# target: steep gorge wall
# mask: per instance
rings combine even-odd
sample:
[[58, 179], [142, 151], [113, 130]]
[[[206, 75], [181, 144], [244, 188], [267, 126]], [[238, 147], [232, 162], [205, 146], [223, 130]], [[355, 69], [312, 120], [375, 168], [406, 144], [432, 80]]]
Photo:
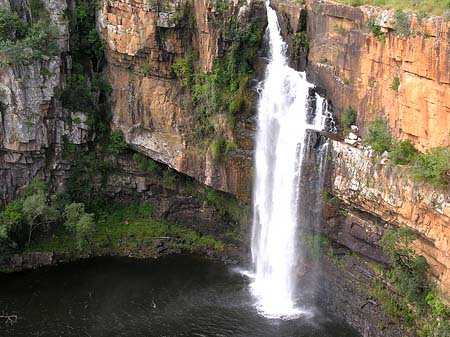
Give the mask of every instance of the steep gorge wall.
[[[327, 97], [332, 101], [338, 116], [345, 109], [351, 106], [358, 112], [357, 123], [363, 131], [371, 120], [381, 118], [386, 119], [394, 135], [400, 138], [411, 140], [420, 151], [439, 146], [450, 146], [450, 24], [442, 18], [435, 17], [418, 21], [417, 17], [413, 16], [410, 30], [418, 33], [406, 37], [393, 33], [393, 12], [370, 6], [353, 7], [328, 1], [307, 1], [306, 5], [300, 5], [295, 1], [276, 1], [272, 1], [289, 23], [293, 35], [301, 28], [299, 24], [302, 11], [307, 11], [307, 29], [309, 49], [307, 71], [312, 81], [325, 89]], [[367, 25], [369, 17], [389, 18], [388, 22], [381, 23], [388, 31], [384, 42], [369, 32]], [[399, 78], [398, 92], [391, 87], [395, 78]]]
[[[11, 200], [16, 194], [18, 190], [30, 182], [36, 175], [51, 181], [55, 187], [64, 184], [67, 165], [62, 158], [62, 150], [65, 141], [75, 144], [82, 144], [89, 141], [89, 128], [85, 122], [87, 117], [82, 114], [64, 109], [60, 99], [60, 94], [64, 86], [65, 80], [70, 72], [69, 39], [69, 25], [66, 17], [68, 6], [66, 0], [44, 0], [43, 4], [50, 14], [51, 20], [58, 30], [59, 34], [58, 41], [60, 52], [57, 56], [52, 56], [41, 61], [35, 60], [28, 64], [22, 65], [1, 66], [0, 71], [0, 87], [2, 108], [0, 112], [0, 201]], [[2, 5], [9, 7], [7, 3]]]
[[[303, 6], [294, 1], [274, 1], [274, 5], [278, 8], [287, 36], [291, 41], [291, 49], [295, 48], [295, 35], [307, 34], [308, 38], [302, 45], [307, 49], [308, 58], [304, 68], [313, 82], [323, 89], [333, 105], [338, 120], [343, 110], [351, 106], [357, 111], [357, 124], [364, 138], [369, 121], [379, 118], [387, 120], [392, 133], [399, 138], [411, 140], [417, 149], [423, 151], [438, 146], [450, 146], [450, 24], [441, 18], [431, 18], [418, 22], [417, 17], [413, 16], [410, 29], [417, 32], [407, 37], [392, 33], [394, 13], [370, 6], [353, 7], [326, 1], [308, 1]], [[343, 141], [332, 140], [332, 159], [328, 183], [329, 199], [325, 204], [323, 232], [352, 250], [382, 263], [388, 263], [378, 243], [387, 228], [409, 227], [419, 236], [414, 244], [417, 251], [426, 257], [432, 272], [440, 284], [441, 289], [450, 295], [450, 191], [428, 186], [413, 180], [405, 167], [387, 165], [363, 147], [346, 145]], [[392, 19], [380, 23], [387, 31], [384, 42], [369, 32], [367, 26], [369, 17]], [[397, 77], [400, 83], [397, 91], [391, 88], [393, 80]], [[292, 63], [299, 64], [295, 58]]]
[[332, 141], [332, 162], [330, 190], [333, 195], [343, 201], [349, 211], [342, 212], [341, 216], [336, 217], [332, 215], [327, 220], [327, 232], [332, 234], [335, 239], [354, 250], [381, 262], [385, 262], [382, 254], [378, 247], [378, 242], [387, 228], [397, 227], [409, 227], [419, 236], [414, 243], [415, 250], [426, 258], [430, 266], [431, 272], [439, 282], [441, 289], [450, 295], [450, 198], [449, 191], [434, 188], [423, 183], [415, 182], [409, 175], [406, 168], [401, 166], [395, 167], [382, 164], [379, 158], [374, 158], [370, 151], [358, 148], [336, 141]]
[[[211, 140], [199, 144], [192, 139], [192, 131], [195, 126], [195, 113], [185, 102], [190, 99], [190, 94], [183, 91], [172, 69], [173, 63], [186, 57], [194, 51], [198, 57], [196, 63], [201, 73], [210, 73], [217, 58], [226, 54], [229, 44], [223, 31], [233, 20], [237, 20], [239, 28], [243, 30], [251, 24], [265, 26], [265, 11], [263, 2], [256, 0], [244, 2], [240, 1], [226, 2], [227, 9], [217, 7], [220, 2], [200, 0], [157, 1], [153, 3], [142, 0], [128, 1], [116, 0], [104, 2], [99, 15], [98, 23], [107, 44], [107, 76], [113, 88], [112, 97], [113, 128], [122, 130], [129, 145], [134, 149], [150, 157], [217, 189], [232, 193], [244, 198], [249, 198], [253, 142], [252, 137], [254, 126], [250, 115], [239, 116], [236, 127], [231, 127], [224, 116], [217, 111], [212, 111], [214, 128], [237, 145], [222, 164], [215, 161], [210, 151]], [[257, 18], [252, 24], [251, 18]]]

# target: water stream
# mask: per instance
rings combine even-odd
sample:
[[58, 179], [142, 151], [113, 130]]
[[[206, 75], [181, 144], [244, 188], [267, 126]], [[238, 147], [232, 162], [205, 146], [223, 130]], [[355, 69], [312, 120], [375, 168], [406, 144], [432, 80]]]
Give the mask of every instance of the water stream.
[[[299, 222], [299, 210], [300, 200], [306, 193], [299, 188], [308, 129], [323, 130], [326, 119], [326, 102], [317, 94], [311, 96], [311, 90], [314, 86], [306, 80], [306, 73], [300, 73], [289, 67], [286, 55], [287, 47], [281, 35], [276, 13], [267, 2], [268, 28], [267, 27], [270, 50], [270, 57], [266, 72], [266, 77], [261, 86], [258, 110], [258, 130], [256, 140], [255, 166], [256, 170], [253, 200], [252, 260], [254, 268], [253, 281], [251, 285], [252, 292], [257, 299], [257, 306], [260, 312], [268, 317], [281, 318], [292, 318], [306, 312], [296, 304], [296, 262], [301, 260], [301, 249], [297, 249], [296, 239]], [[315, 113], [311, 114], [311, 100], [316, 103]]]

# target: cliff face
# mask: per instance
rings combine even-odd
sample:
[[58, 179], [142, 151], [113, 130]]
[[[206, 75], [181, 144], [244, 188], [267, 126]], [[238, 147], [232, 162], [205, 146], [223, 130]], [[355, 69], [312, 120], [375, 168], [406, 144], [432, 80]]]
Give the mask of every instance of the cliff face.
[[[371, 214], [372, 218], [351, 213], [345, 215], [345, 219], [340, 223], [345, 225], [340, 229], [341, 237], [337, 237], [339, 241], [351, 246], [358, 241], [375, 247], [372, 252], [366, 247], [352, 247], [353, 249], [371, 257], [382, 261], [382, 255], [373, 255], [377, 250], [376, 246], [385, 229], [393, 225], [401, 227], [410, 227], [419, 236], [414, 244], [417, 252], [426, 257], [434, 276], [440, 281], [441, 289], [450, 294], [450, 196], [448, 191], [438, 190], [424, 184], [415, 182], [409, 177], [404, 167], [394, 167], [380, 164], [379, 159], [371, 157], [369, 151], [360, 149], [333, 140], [332, 145], [333, 166], [331, 180], [331, 192], [349, 207]], [[332, 227], [339, 226], [339, 222], [331, 218], [328, 224]]]
[[[307, 10], [307, 33], [309, 37], [308, 73], [312, 80], [326, 90], [327, 97], [332, 101], [338, 113], [351, 106], [358, 112], [357, 123], [363, 130], [369, 121], [379, 118], [386, 119], [395, 136], [404, 139], [410, 139], [420, 151], [437, 146], [450, 146], [450, 46], [449, 42], [450, 24], [442, 18], [423, 19], [420, 23], [416, 17], [412, 17], [410, 32], [417, 32], [408, 37], [387, 32], [384, 41], [370, 33], [367, 26], [369, 17], [393, 19], [393, 13], [369, 6], [353, 7], [326, 1], [308, 1], [306, 7], [298, 5], [293, 1], [273, 1], [289, 21], [293, 33], [297, 32], [302, 10]], [[393, 25], [391, 21], [386, 20], [381, 23], [387, 31], [392, 31]], [[398, 78], [399, 82], [398, 91], [392, 88], [394, 82]]]
[[[450, 47], [449, 43], [450, 25], [441, 18], [424, 19], [420, 23], [414, 15], [409, 29], [413, 34], [404, 37], [393, 32], [395, 18], [393, 13], [369, 6], [353, 7], [326, 1], [313, 0], [301, 5], [294, 1], [274, 1], [288, 38], [291, 42], [292, 64], [299, 65], [295, 52], [295, 35], [307, 34], [308, 60], [304, 67], [313, 82], [323, 89], [334, 106], [337, 119], [343, 110], [351, 106], [357, 111], [357, 124], [363, 137], [370, 121], [379, 118], [386, 119], [395, 137], [412, 140], [417, 149], [423, 151], [438, 146], [450, 146]], [[387, 262], [378, 243], [386, 229], [398, 226], [409, 227], [419, 236], [414, 245], [418, 252], [426, 257], [433, 274], [439, 281], [441, 289], [450, 294], [449, 244], [450, 240], [450, 190], [442, 190], [415, 182], [410, 177], [405, 168], [383, 164], [366, 150], [348, 145], [338, 141], [332, 141], [333, 147], [328, 189], [330, 201], [326, 203], [324, 232], [352, 250], [381, 262]], [[369, 16], [386, 31], [384, 37], [377, 37], [370, 33], [368, 27]], [[398, 88], [392, 83], [398, 78]], [[302, 20], [306, 16], [306, 25]]]
[[69, 30], [65, 13], [68, 7], [66, 1], [47, 0], [42, 2], [50, 14], [51, 21], [55, 24], [59, 32], [58, 44], [61, 54], [39, 61], [33, 61], [29, 64], [1, 67], [0, 72], [1, 109], [0, 134], [0, 200], [11, 200], [15, 195], [17, 190], [29, 183], [35, 176], [40, 176], [53, 181], [55, 187], [63, 183], [65, 165], [62, 160], [61, 155], [64, 139], [75, 144], [81, 144], [88, 141], [88, 127], [84, 122], [86, 117], [78, 113], [63, 110], [59, 97], [68, 69], [70, 61], [66, 55], [69, 47]]
[[[190, 100], [190, 94], [181, 88], [172, 68], [175, 61], [180, 60], [193, 53], [197, 54], [196, 66], [203, 75], [212, 71], [215, 60], [228, 52], [224, 30], [232, 21], [238, 19], [238, 30], [245, 30], [250, 24], [265, 25], [265, 10], [262, 2], [256, 0], [243, 3], [239, 1], [229, 2], [226, 9], [218, 8], [216, 3], [204, 0], [157, 1], [152, 5], [145, 1], [104, 1], [99, 16], [99, 26], [107, 44], [107, 76], [113, 88], [112, 97], [113, 128], [122, 130], [129, 145], [134, 149], [150, 157], [215, 188], [235, 194], [245, 198], [249, 196], [253, 122], [247, 120], [249, 115], [239, 116], [235, 129], [229, 126], [224, 116], [212, 110], [214, 127], [236, 144], [237, 148], [232, 151], [224, 163], [215, 161], [209, 148], [211, 141], [198, 144], [192, 140], [192, 131], [195, 127], [195, 112], [186, 105], [186, 100]], [[258, 18], [252, 24], [250, 18]]]

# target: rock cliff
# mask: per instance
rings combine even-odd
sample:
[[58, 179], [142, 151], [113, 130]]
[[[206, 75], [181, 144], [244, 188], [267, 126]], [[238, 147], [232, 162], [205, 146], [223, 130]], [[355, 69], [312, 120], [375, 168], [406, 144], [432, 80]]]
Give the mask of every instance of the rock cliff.
[[210, 111], [216, 136], [222, 134], [236, 145], [224, 163], [218, 163], [210, 153], [211, 140], [196, 142], [192, 140], [192, 131], [196, 126], [195, 111], [186, 103], [192, 94], [181, 88], [172, 68], [175, 61], [184, 59], [194, 52], [197, 59], [193, 67], [200, 73], [193, 76], [212, 73], [215, 63], [230, 51], [232, 41], [227, 40], [227, 31], [238, 21], [234, 29], [244, 31], [252, 25], [259, 25], [260, 35], [265, 25], [265, 11], [262, 1], [249, 1], [217, 2], [202, 0], [157, 1], [153, 3], [139, 0], [129, 1], [104, 1], [99, 15], [98, 24], [107, 43], [107, 76], [113, 88], [112, 99], [113, 128], [122, 130], [128, 143], [133, 149], [215, 188], [248, 198], [251, 160], [253, 123], [247, 114], [239, 115], [235, 128], [229, 125], [221, 111]]
[[65, 14], [68, 9], [67, 2], [63, 0], [58, 1], [47, 0], [42, 3], [50, 15], [50, 19], [58, 30], [58, 39], [59, 51], [57, 56], [46, 57], [42, 60], [34, 60], [27, 64], [19, 64], [0, 67], [1, 116], [0, 127], [0, 200], [4, 201], [12, 199], [18, 190], [30, 182], [36, 175], [53, 181], [54, 186], [63, 185], [66, 166], [61, 157], [64, 140], [76, 144], [81, 144], [88, 141], [88, 127], [84, 122], [86, 117], [79, 113], [68, 111], [62, 107], [60, 96], [64, 83], [70, 69], [70, 58], [67, 54], [69, 50], [69, 28]]
[[336, 141], [332, 141], [333, 167], [331, 171], [331, 192], [350, 208], [350, 212], [343, 212], [344, 218], [339, 221], [332, 217], [328, 222], [330, 232], [334, 232], [338, 240], [354, 250], [379, 261], [384, 262], [381, 254], [377, 255], [377, 244], [386, 229], [393, 226], [404, 227], [410, 227], [419, 236], [414, 244], [417, 252], [426, 257], [433, 275], [439, 280], [441, 289], [450, 294], [450, 196], [447, 190], [440, 190], [415, 181], [408, 175], [406, 167], [385, 165], [381, 164], [379, 159], [370, 156], [370, 151], [361, 149]]
[[[357, 124], [364, 139], [369, 122], [378, 118], [386, 120], [393, 134], [398, 138], [410, 140], [421, 152], [434, 147], [450, 145], [450, 71], [450, 47], [449, 42], [450, 24], [440, 17], [422, 18], [412, 15], [403, 35], [393, 31], [396, 19], [393, 11], [369, 6], [353, 7], [328, 1], [313, 0], [300, 4], [296, 1], [275, 1], [274, 4], [278, 10], [285, 34], [289, 41], [293, 64], [306, 71], [311, 80], [322, 89], [334, 106], [336, 118], [340, 119], [342, 111], [351, 106], [357, 111]], [[328, 200], [324, 211], [325, 223], [323, 231], [337, 241], [355, 251], [379, 262], [387, 262], [378, 243], [387, 227], [408, 226], [418, 235], [415, 245], [416, 250], [427, 258], [433, 274], [440, 283], [441, 289], [450, 294], [449, 246], [450, 224], [450, 192], [413, 181], [405, 167], [383, 164], [367, 150], [348, 145], [336, 139], [332, 143], [332, 163], [329, 173]], [[371, 20], [380, 26], [382, 34], [376, 36], [370, 31], [369, 24]], [[298, 62], [299, 48], [307, 53], [307, 62]]]
[[[275, 1], [274, 2], [287, 20], [293, 35], [302, 29], [301, 23], [302, 11], [307, 11], [308, 58], [307, 71], [312, 81], [326, 89], [327, 96], [333, 103], [339, 116], [340, 112], [351, 106], [358, 112], [357, 123], [363, 130], [369, 121], [379, 118], [387, 120], [394, 134], [399, 138], [411, 140], [419, 151], [438, 146], [450, 146], [450, 46], [449, 42], [450, 24], [442, 18], [437, 17], [420, 19], [415, 15], [411, 17], [411, 23], [408, 29], [409, 36], [392, 33], [394, 12], [370, 6], [353, 7], [328, 1], [307, 1], [307, 5], [300, 5], [295, 1]], [[383, 38], [375, 36], [369, 31], [368, 22], [371, 17], [387, 31]], [[394, 81], [398, 81], [398, 85], [393, 86]]]

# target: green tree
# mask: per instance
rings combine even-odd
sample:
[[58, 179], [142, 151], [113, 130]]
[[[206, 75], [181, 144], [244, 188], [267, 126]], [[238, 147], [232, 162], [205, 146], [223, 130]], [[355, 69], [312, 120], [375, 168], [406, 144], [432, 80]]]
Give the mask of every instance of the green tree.
[[83, 203], [71, 203], [65, 207], [63, 214], [64, 220], [64, 225], [75, 237], [78, 245], [80, 249], [84, 247], [89, 242], [89, 238], [94, 231], [95, 227], [94, 215], [90, 213], [85, 213], [85, 207]]
[[410, 228], [400, 228], [396, 230], [387, 230], [384, 235], [381, 241], [381, 246], [392, 262], [392, 268], [389, 272], [388, 276], [401, 292], [406, 295], [409, 301], [423, 306], [425, 302], [425, 295], [430, 291], [431, 287], [426, 274], [428, 267], [427, 261], [423, 256], [417, 255], [411, 247], [412, 242], [417, 238]]
[[9, 40], [13, 41], [15, 40], [24, 38], [27, 32], [27, 26], [25, 22], [19, 18], [17, 14], [5, 8], [0, 8], [0, 41], [4, 41]]
[[5, 209], [0, 214], [0, 238], [2, 242], [2, 246], [12, 243], [13, 245], [17, 245], [17, 238], [11, 238], [15, 236], [15, 234], [20, 232], [21, 227], [25, 218], [23, 211], [23, 202], [20, 200], [15, 200], [6, 205]]
[[414, 147], [413, 143], [409, 140], [405, 140], [398, 142], [393, 148], [390, 153], [390, 157], [394, 164], [406, 165], [407, 164], [411, 163], [416, 158], [417, 152]]
[[47, 226], [58, 219], [58, 212], [52, 207], [47, 204], [47, 200], [46, 193], [42, 190], [25, 198], [23, 202], [23, 212], [25, 216], [26, 222], [28, 229], [28, 239], [27, 244], [31, 244], [32, 234], [37, 228]]
[[126, 150], [128, 146], [126, 142], [123, 134], [122, 131], [118, 130], [119, 131], [112, 131], [110, 135], [110, 139], [108, 147], [110, 153], [114, 155], [118, 155], [122, 153]]
[[368, 133], [365, 142], [372, 147], [373, 150], [380, 154], [390, 149], [392, 145], [392, 137], [389, 131], [385, 121], [381, 120], [380, 118], [369, 123], [368, 128]]

